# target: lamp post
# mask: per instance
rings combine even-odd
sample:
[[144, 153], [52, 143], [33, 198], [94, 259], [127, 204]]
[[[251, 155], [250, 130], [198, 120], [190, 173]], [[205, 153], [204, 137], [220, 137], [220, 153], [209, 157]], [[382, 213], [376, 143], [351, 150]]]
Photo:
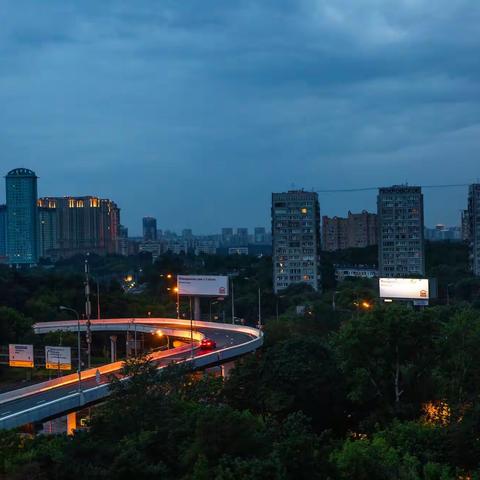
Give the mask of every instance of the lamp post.
[[280, 299], [285, 297], [285, 295], [276, 295], [276, 319], [278, 322], [279, 318], [279, 301]]
[[232, 320], [232, 324], [236, 323], [235, 322], [235, 314], [234, 295], [234, 286], [233, 277], [231, 280], [231, 304]]
[[245, 280], [251, 280], [257, 285], [258, 289], [258, 328], [260, 329], [262, 325], [262, 321], [261, 304], [261, 292], [260, 283], [256, 280], [252, 279], [248, 277], [244, 277]]
[[334, 291], [332, 295], [332, 310], [335, 311], [336, 311], [336, 307], [335, 298], [336, 294], [341, 293], [338, 291]]
[[91, 314], [90, 289], [89, 278], [89, 265], [88, 261], [89, 253], [87, 253], [85, 260], [85, 306], [86, 328], [87, 354], [87, 360], [88, 368], [92, 367], [91, 366], [91, 345], [92, 341], [91, 330], [91, 320], [90, 322]]
[[65, 311], [69, 311], [75, 314], [77, 321], [77, 352], [78, 358], [77, 363], [78, 385], [78, 391], [80, 398], [80, 404], [84, 403], [82, 386], [81, 383], [81, 348], [80, 325], [80, 317], [78, 312], [74, 309], [64, 306], [60, 306], [58, 310]]
[[261, 290], [259, 284], [258, 286], [258, 325], [259, 329], [260, 329], [262, 325], [261, 306]]
[[447, 298], [447, 305], [450, 305], [450, 294], [449, 290], [451, 286], [455, 286], [454, 285], [453, 283], [449, 283], [449, 285], [448, 283], [446, 288]]

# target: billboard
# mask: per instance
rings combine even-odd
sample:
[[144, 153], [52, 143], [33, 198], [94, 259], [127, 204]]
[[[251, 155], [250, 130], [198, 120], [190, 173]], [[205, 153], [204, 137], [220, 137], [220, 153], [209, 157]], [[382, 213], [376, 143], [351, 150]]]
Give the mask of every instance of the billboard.
[[178, 295], [197, 296], [213, 296], [217, 297], [222, 296], [228, 296], [228, 276], [196, 275], [184, 275], [186, 276], [179, 275], [177, 278]]
[[429, 300], [429, 279], [409, 278], [379, 278], [379, 294], [380, 298], [414, 300]]
[[17, 367], [34, 368], [34, 362], [33, 345], [15, 344], [9, 344], [9, 366], [13, 367]]
[[45, 346], [45, 355], [46, 369], [65, 370], [71, 370], [72, 367], [71, 362], [71, 347], [65, 347]]

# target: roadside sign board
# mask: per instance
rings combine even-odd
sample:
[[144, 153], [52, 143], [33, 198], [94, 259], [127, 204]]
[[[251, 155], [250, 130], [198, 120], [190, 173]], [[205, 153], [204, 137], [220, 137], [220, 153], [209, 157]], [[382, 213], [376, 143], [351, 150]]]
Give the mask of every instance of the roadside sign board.
[[46, 346], [45, 349], [46, 369], [63, 370], [71, 370], [72, 367], [71, 362], [71, 347]]
[[34, 362], [33, 345], [17, 344], [9, 344], [9, 366], [14, 367], [34, 368]]
[[430, 298], [429, 291], [429, 280], [420, 278], [379, 278], [379, 292], [381, 298], [412, 300], [427, 300]]
[[202, 296], [223, 297], [228, 296], [228, 276], [199, 275], [179, 275], [177, 278], [178, 295], [195, 296]]

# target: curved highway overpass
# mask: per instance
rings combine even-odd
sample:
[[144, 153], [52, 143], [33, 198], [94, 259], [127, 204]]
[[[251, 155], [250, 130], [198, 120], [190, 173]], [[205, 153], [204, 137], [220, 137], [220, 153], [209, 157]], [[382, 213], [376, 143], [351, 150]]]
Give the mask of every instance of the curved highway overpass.
[[[221, 364], [259, 348], [263, 342], [262, 332], [254, 328], [228, 324], [194, 321], [192, 331], [190, 320], [164, 318], [122, 319], [91, 320], [91, 330], [107, 332], [133, 332], [155, 333], [161, 330], [163, 334], [187, 340], [193, 339], [193, 349], [191, 344], [164, 351], [151, 353], [150, 358], [160, 369], [173, 363], [190, 364], [194, 369]], [[99, 401], [109, 395], [109, 379], [111, 375], [119, 372], [123, 365], [123, 360], [98, 367], [100, 378], [96, 376], [97, 368], [81, 371], [81, 382], [76, 373], [45, 382], [0, 394], [0, 429], [14, 428], [32, 422], [38, 422], [64, 414], [81, 408], [85, 405]], [[77, 320], [35, 323], [34, 328], [35, 333], [42, 334], [59, 330], [76, 332], [78, 328]], [[217, 347], [213, 350], [203, 350], [198, 347], [200, 340], [206, 337], [215, 340]], [[80, 331], [86, 331], [85, 321], [80, 321]], [[129, 379], [122, 377], [122, 382]]]

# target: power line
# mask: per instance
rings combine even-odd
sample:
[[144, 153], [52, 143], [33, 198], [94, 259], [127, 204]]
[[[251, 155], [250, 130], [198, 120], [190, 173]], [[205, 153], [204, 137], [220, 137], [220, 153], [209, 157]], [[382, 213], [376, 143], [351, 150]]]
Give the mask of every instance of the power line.
[[[374, 191], [384, 187], [364, 187], [362, 188], [340, 189], [325, 189], [323, 190], [319, 189], [314, 191], [318, 193], [344, 193], [353, 192], [370, 191]], [[471, 184], [441, 184], [439, 185], [420, 185], [420, 187], [426, 189], [441, 188], [445, 188], [466, 187]], [[418, 184], [414, 186], [419, 186]]]

